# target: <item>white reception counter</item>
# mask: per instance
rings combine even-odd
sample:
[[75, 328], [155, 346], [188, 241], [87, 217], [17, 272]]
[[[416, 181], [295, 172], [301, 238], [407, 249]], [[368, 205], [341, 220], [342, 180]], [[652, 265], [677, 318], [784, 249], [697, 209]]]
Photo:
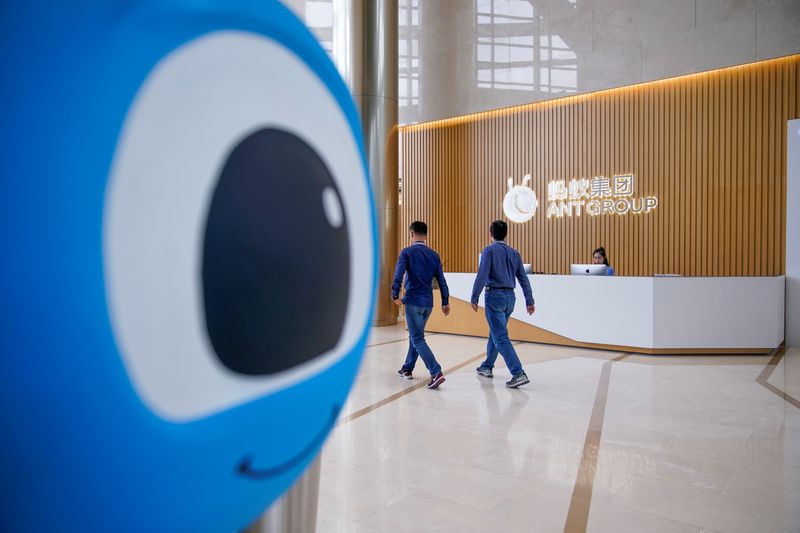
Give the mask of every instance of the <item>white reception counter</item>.
[[[526, 315], [521, 289], [517, 286], [517, 307], [508, 326], [511, 339], [648, 353], [766, 353], [781, 344], [784, 338], [784, 311], [785, 277], [644, 277], [529, 275], [537, 308], [533, 316]], [[435, 310], [428, 324], [428, 331], [476, 335], [487, 335], [484, 312], [474, 313], [468, 305], [475, 273], [445, 273], [451, 296], [452, 315], [446, 318]], [[483, 307], [483, 294], [479, 303]]]

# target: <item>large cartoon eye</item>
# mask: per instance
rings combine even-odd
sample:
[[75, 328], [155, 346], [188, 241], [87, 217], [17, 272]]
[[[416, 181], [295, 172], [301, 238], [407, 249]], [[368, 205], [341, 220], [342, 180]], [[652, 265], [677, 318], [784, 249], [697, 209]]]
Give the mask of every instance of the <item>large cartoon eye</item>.
[[107, 191], [104, 227], [105, 270], [110, 316], [122, 358], [138, 394], [153, 411], [171, 420], [190, 420], [254, 399], [318, 373], [348, 354], [365, 330], [373, 281], [373, 248], [369, 192], [358, 145], [342, 108], [326, 86], [303, 61], [279, 43], [255, 34], [229, 31], [208, 34], [178, 48], [161, 60], [147, 77], [129, 109], [114, 158]]
[[[333, 349], [341, 334], [349, 292], [349, 249], [346, 224], [336, 183], [322, 160], [313, 148], [292, 133], [275, 129], [263, 129], [248, 136], [236, 146], [224, 165], [209, 209], [203, 257], [203, 293], [208, 333], [216, 354], [229, 369], [247, 374], [271, 374], [294, 366]], [[309, 324], [314, 324], [313, 335], [308, 335]]]

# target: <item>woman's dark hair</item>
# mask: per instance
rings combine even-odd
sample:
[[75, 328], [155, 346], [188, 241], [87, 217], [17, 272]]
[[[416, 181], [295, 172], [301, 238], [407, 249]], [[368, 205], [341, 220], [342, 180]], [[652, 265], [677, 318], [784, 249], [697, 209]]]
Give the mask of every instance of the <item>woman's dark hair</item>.
[[607, 266], [610, 266], [609, 263], [605, 249], [602, 246], [596, 249], [595, 249], [592, 255], [593, 256], [598, 253], [600, 253], [604, 260], [604, 264]]
[[422, 236], [427, 236], [427, 226], [425, 222], [419, 221], [415, 221], [410, 225], [409, 229], [416, 234]]
[[496, 220], [490, 224], [490, 233], [495, 240], [502, 240], [506, 237], [508, 230], [508, 226], [504, 221], [500, 220]]

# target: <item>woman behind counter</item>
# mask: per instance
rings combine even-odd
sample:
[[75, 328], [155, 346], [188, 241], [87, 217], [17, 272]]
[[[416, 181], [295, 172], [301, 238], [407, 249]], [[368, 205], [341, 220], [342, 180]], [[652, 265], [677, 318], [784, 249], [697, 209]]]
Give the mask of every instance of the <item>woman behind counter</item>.
[[600, 247], [595, 249], [593, 253], [593, 264], [603, 264], [607, 266], [607, 275], [614, 276], [614, 269], [610, 265], [604, 247]]

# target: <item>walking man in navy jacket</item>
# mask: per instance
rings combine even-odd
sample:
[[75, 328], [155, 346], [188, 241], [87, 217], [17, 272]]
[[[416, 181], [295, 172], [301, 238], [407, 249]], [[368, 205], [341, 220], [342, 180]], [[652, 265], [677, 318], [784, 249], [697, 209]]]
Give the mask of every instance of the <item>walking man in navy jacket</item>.
[[[442, 265], [438, 254], [427, 246], [427, 225], [419, 220], [410, 225], [410, 237], [413, 243], [402, 250], [398, 259], [392, 286], [392, 298], [397, 306], [405, 305], [405, 315], [410, 338], [408, 353], [404, 364], [396, 373], [404, 379], [411, 379], [417, 356], [421, 357], [430, 373], [431, 378], [427, 388], [435, 389], [445, 381], [440, 365], [425, 340], [424, 333], [425, 325], [433, 309], [432, 279], [436, 278], [441, 292], [442, 312], [446, 317], [450, 312], [448, 288], [443, 274]], [[398, 294], [405, 274], [405, 295], [401, 302]]]
[[515, 307], [515, 278], [519, 281], [525, 297], [527, 314], [532, 315], [535, 311], [534, 300], [529, 282], [519, 253], [504, 242], [509, 228], [503, 220], [495, 220], [490, 226], [490, 235], [493, 242], [482, 251], [477, 277], [473, 286], [471, 298], [472, 309], [477, 312], [480, 293], [486, 288], [485, 303], [485, 313], [490, 330], [487, 346], [487, 358], [476, 370], [480, 376], [490, 378], [494, 377], [492, 371], [498, 352], [502, 355], [512, 376], [511, 380], [505, 383], [508, 388], [516, 388], [529, 382], [516, 352], [508, 337], [507, 325], [509, 318]]

